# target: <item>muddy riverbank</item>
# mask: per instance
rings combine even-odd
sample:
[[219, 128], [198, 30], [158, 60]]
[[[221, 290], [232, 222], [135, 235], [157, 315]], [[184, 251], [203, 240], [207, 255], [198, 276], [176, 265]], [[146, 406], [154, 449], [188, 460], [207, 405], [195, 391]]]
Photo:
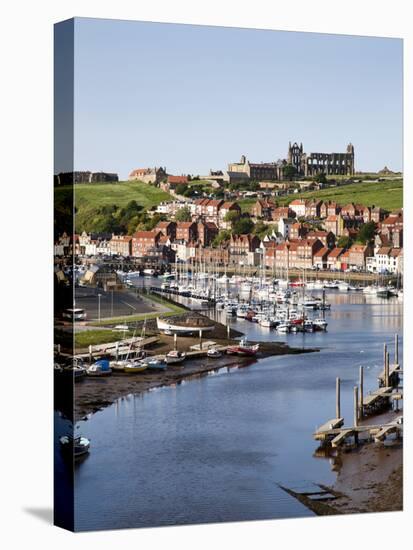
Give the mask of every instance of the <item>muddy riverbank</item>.
[[[368, 442], [362, 444], [356, 448], [352, 447], [342, 449], [329, 459], [332, 470], [338, 473], [334, 485], [312, 484], [320, 488], [320, 495], [314, 496], [294, 488], [282, 487], [290, 494], [318, 515], [330, 515], [403, 510], [403, 451], [402, 440], [396, 439], [385, 444]], [[389, 412], [381, 416], [391, 422], [401, 413]]]
[[[87, 377], [75, 384], [75, 419], [78, 420], [111, 404], [117, 399], [128, 394], [138, 394], [153, 388], [177, 384], [194, 377], [205, 376], [210, 372], [225, 368], [239, 368], [253, 366], [258, 359], [271, 356], [277, 356], [289, 354], [299, 354], [320, 351], [315, 348], [294, 348], [282, 343], [268, 342], [261, 342], [259, 352], [256, 358], [223, 355], [218, 358], [210, 358], [188, 359], [180, 366], [171, 366], [165, 371], [146, 371], [134, 374], [114, 373], [109, 377], [95, 378]], [[149, 351], [151, 356], [164, 353], [171, 349], [173, 344], [173, 338], [162, 335], [159, 343]], [[187, 349], [192, 345], [198, 343], [198, 339], [194, 338], [178, 339], [178, 349], [183, 350]], [[213, 339], [219, 345], [227, 345], [230, 341]]]

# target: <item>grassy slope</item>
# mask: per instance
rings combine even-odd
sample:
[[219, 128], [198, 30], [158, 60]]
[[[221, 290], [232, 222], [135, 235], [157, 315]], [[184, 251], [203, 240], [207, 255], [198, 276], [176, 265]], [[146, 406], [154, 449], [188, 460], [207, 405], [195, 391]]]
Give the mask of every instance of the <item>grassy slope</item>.
[[[368, 206], [379, 206], [387, 210], [394, 210], [403, 207], [403, 182], [400, 180], [381, 182], [369, 182], [357, 183], [315, 191], [293, 194], [283, 197], [277, 199], [279, 203], [283, 205], [289, 203], [293, 200], [299, 198], [309, 199], [312, 198], [318, 198], [325, 201], [333, 200], [342, 205], [347, 204], [351, 202], [358, 203]], [[249, 211], [257, 199], [242, 199], [239, 203], [243, 211]]]
[[[105, 205], [114, 205], [122, 207], [132, 200], [134, 200], [146, 210], [158, 204], [162, 201], [171, 199], [170, 195], [162, 190], [151, 185], [140, 182], [121, 182], [115, 183], [79, 184], [75, 185], [75, 205], [77, 209], [78, 220], [81, 224], [82, 219], [87, 218], [90, 214], [92, 210]], [[55, 201], [56, 207], [64, 203], [65, 199], [73, 192], [71, 186], [55, 187]]]
[[397, 181], [389, 181], [374, 183], [375, 182], [356, 183], [312, 192], [308, 192], [291, 195], [280, 200], [281, 204], [287, 204], [297, 198], [318, 198], [324, 200], [333, 200], [342, 205], [352, 202], [369, 206], [376, 205], [388, 210], [397, 209], [403, 207], [403, 182], [399, 180]]

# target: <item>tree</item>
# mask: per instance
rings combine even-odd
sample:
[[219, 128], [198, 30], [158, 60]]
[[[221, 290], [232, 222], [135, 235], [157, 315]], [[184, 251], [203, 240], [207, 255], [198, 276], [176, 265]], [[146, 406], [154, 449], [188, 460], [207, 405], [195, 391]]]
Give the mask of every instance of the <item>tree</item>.
[[283, 169], [283, 176], [291, 181], [296, 174], [296, 169], [293, 165], [289, 164], [287, 164]]
[[252, 233], [252, 232], [254, 228], [254, 224], [250, 218], [248, 217], [243, 217], [236, 221], [232, 224], [232, 232], [237, 235], [243, 234], [247, 234]]
[[261, 239], [265, 237], [266, 235], [271, 234], [274, 228], [273, 226], [270, 226], [266, 224], [262, 221], [260, 221], [255, 224], [254, 230], [254, 234], [256, 235]]
[[240, 212], [237, 210], [229, 210], [224, 217], [224, 221], [231, 224], [232, 227], [234, 223], [239, 220], [240, 216]]
[[188, 206], [186, 206], [178, 210], [175, 216], [176, 221], [185, 222], [191, 221], [191, 219], [192, 219], [190, 210]]
[[183, 195], [187, 189], [187, 185], [186, 185], [182, 183], [176, 186], [176, 193], [179, 195]]
[[338, 240], [337, 242], [337, 246], [341, 248], [349, 248], [353, 242], [351, 238], [347, 236], [341, 236]]
[[373, 221], [371, 221], [367, 223], [362, 225], [357, 235], [357, 241], [363, 244], [365, 244], [372, 241], [374, 237], [376, 229], [376, 223]]
[[221, 230], [215, 237], [212, 242], [212, 246], [214, 247], [218, 247], [219, 246], [224, 242], [228, 241], [230, 239], [231, 235], [230, 231], [226, 230]]

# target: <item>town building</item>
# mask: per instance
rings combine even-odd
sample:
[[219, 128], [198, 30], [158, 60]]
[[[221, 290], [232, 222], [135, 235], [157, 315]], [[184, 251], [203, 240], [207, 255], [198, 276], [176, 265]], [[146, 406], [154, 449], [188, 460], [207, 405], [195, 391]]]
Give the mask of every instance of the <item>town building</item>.
[[166, 168], [158, 167], [152, 168], [138, 168], [131, 171], [128, 177], [128, 181], [133, 181], [137, 180], [146, 183], [159, 183], [167, 178]]

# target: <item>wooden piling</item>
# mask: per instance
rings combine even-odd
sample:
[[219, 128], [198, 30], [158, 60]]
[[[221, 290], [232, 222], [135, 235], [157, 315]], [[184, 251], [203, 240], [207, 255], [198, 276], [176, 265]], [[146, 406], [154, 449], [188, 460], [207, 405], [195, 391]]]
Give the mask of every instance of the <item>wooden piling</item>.
[[398, 335], [396, 332], [395, 337], [395, 365], [398, 365], [399, 361], [398, 360]]
[[354, 386], [354, 426], [357, 427], [358, 425], [358, 412], [359, 414], [358, 408], [359, 410], [358, 403], [358, 386]]
[[91, 365], [92, 361], [92, 345], [89, 345], [89, 362]]
[[229, 341], [230, 337], [230, 326], [231, 325], [227, 324], [227, 338]]
[[174, 351], [176, 351], [177, 347], [177, 335], [175, 332], [174, 337]]
[[340, 418], [341, 416], [341, 412], [340, 393], [340, 379], [338, 376], [336, 379], [336, 418]]
[[202, 331], [200, 328], [199, 333], [199, 346], [201, 352], [202, 349]]
[[388, 387], [389, 387], [389, 375], [390, 365], [389, 352], [387, 352], [386, 355], [386, 363], [385, 382], [385, 386]]
[[363, 402], [364, 382], [364, 371], [363, 366], [360, 366], [359, 373], [359, 384], [360, 388], [359, 403], [359, 417], [362, 418], [363, 416]]

